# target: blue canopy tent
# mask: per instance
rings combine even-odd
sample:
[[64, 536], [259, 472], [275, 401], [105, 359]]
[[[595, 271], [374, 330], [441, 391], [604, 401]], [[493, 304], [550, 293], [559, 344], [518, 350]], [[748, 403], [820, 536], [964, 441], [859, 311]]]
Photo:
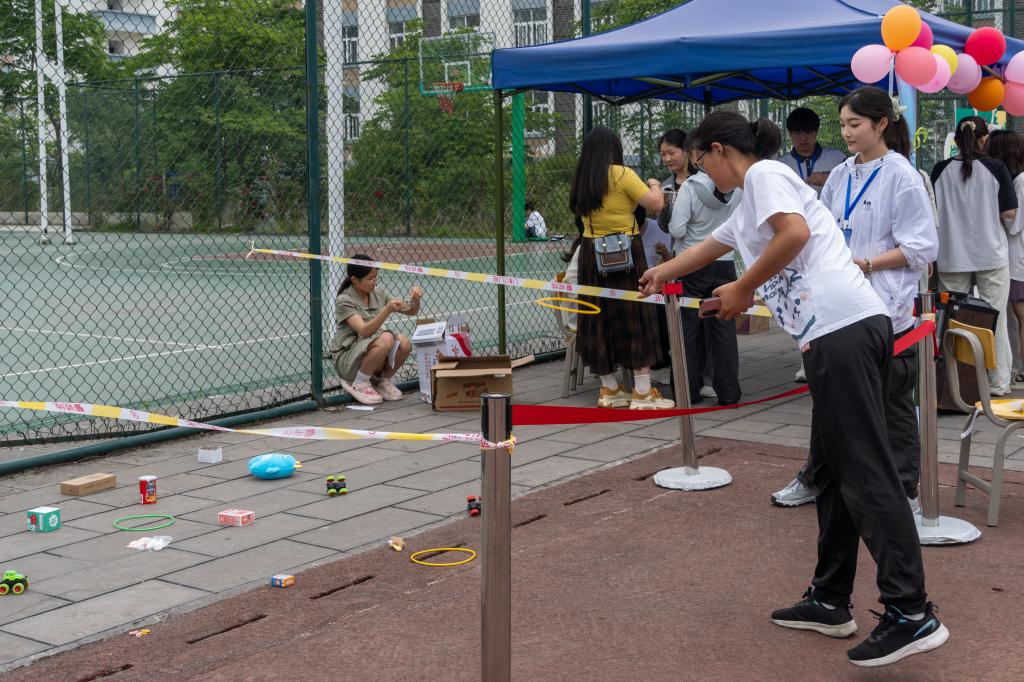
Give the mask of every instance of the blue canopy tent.
[[[904, 4], [893, 0], [785, 0], [779, 3], [762, 0], [694, 0], [639, 23], [592, 36], [534, 46], [494, 50], [492, 61], [492, 85], [505, 92], [528, 89], [581, 93], [619, 104], [651, 98], [680, 99], [712, 106], [739, 99], [763, 98], [794, 99], [819, 94], [842, 95], [859, 85], [848, 67], [855, 50], [872, 43], [881, 43], [881, 17], [893, 6]], [[938, 42], [960, 52], [973, 29], [921, 12]], [[1008, 48], [1002, 64], [1024, 47], [1024, 41], [1007, 38]]]

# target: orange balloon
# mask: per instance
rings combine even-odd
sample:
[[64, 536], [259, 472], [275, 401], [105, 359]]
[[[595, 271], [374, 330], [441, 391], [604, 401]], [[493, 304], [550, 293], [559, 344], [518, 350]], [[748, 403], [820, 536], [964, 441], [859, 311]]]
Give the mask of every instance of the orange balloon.
[[980, 111], [990, 111], [996, 109], [1003, 101], [1005, 94], [1004, 85], [998, 78], [992, 77], [983, 78], [979, 86], [968, 95], [968, 100], [971, 106]]
[[885, 45], [895, 52], [901, 50], [912, 45], [921, 32], [922, 20], [916, 9], [907, 5], [899, 5], [889, 10], [884, 16], [881, 25], [881, 32]]

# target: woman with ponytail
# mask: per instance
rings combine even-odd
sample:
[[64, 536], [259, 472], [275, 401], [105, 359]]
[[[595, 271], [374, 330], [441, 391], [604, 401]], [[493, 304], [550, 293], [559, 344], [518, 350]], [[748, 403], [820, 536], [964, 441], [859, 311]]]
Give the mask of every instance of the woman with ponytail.
[[[820, 196], [842, 230], [854, 260], [888, 309], [896, 339], [911, 332], [915, 326], [914, 309], [920, 278], [937, 256], [938, 241], [930, 200], [920, 175], [909, 162], [911, 143], [906, 121], [895, 112], [890, 95], [877, 87], [862, 87], [843, 97], [839, 104], [841, 130], [852, 156], [831, 172]], [[920, 513], [918, 494], [920, 447], [914, 392], [917, 381], [917, 350], [913, 345], [892, 360], [885, 403], [887, 433], [895, 464], [906, 496], [914, 513]], [[789, 507], [813, 501], [817, 492], [811, 482], [817, 477], [810, 461], [787, 487], [771, 495], [774, 505]]]
[[892, 326], [888, 309], [857, 266], [833, 216], [811, 188], [782, 163], [772, 160], [782, 139], [779, 129], [766, 118], [750, 124], [737, 112], [720, 111], [708, 115], [691, 135], [696, 165], [709, 175], [721, 193], [743, 187], [744, 201], [730, 219], [699, 244], [644, 274], [641, 280], [643, 294], [657, 293], [665, 282], [694, 271], [736, 248], [749, 266], [737, 281], [716, 288], [721, 318], [732, 319], [750, 307], [758, 290], [780, 327], [792, 336], [801, 350], [813, 403], [810, 452], [817, 469], [818, 560], [811, 586], [794, 606], [771, 613], [772, 622], [784, 627], [815, 631], [831, 637], [848, 637], [858, 629], [850, 609], [859, 542], [863, 540], [878, 565], [877, 581], [885, 611], [870, 638], [848, 652], [849, 661], [860, 666], [880, 666], [940, 646], [949, 636], [926, 598], [923, 565], [916, 525], [893, 462], [886, 431], [885, 404], [893, 344]]
[[[411, 343], [407, 336], [386, 329], [385, 324], [393, 313], [415, 316], [419, 311], [423, 290], [417, 286], [410, 288], [408, 301], [394, 298], [378, 287], [378, 269], [350, 262], [336, 298], [336, 332], [330, 347], [330, 356], [344, 388], [355, 400], [366, 405], [402, 399], [402, 393], [393, 383], [393, 377], [411, 353]], [[368, 255], [356, 254], [350, 258], [366, 261], [372, 260]]]
[[1003, 162], [990, 158], [984, 151], [990, 133], [987, 123], [980, 117], [970, 116], [961, 120], [956, 127], [955, 142], [958, 152], [957, 157], [938, 162], [931, 173], [939, 215], [938, 277], [940, 289], [968, 293], [975, 284], [981, 298], [998, 311], [996, 331], [996, 368], [988, 373], [992, 396], [1006, 396], [1011, 390], [1011, 353], [1005, 312], [1010, 290], [1010, 278], [1007, 227], [1013, 223], [1018, 205], [1012, 177]]

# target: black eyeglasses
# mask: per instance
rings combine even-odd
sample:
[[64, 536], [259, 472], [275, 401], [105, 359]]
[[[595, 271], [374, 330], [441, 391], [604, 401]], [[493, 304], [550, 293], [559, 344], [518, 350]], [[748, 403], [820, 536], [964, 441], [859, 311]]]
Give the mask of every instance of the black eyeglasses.
[[694, 162], [694, 166], [701, 172], [704, 173], [703, 163], [703, 159], [707, 154], [711, 150], [706, 150], [700, 154]]

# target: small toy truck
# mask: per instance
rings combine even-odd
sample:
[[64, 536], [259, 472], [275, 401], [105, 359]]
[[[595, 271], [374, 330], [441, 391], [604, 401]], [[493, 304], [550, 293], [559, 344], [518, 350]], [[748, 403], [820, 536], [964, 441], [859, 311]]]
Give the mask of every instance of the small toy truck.
[[28, 586], [28, 580], [26, 576], [14, 570], [4, 571], [2, 581], [0, 581], [0, 595], [5, 595], [10, 592], [16, 595], [22, 594]]

